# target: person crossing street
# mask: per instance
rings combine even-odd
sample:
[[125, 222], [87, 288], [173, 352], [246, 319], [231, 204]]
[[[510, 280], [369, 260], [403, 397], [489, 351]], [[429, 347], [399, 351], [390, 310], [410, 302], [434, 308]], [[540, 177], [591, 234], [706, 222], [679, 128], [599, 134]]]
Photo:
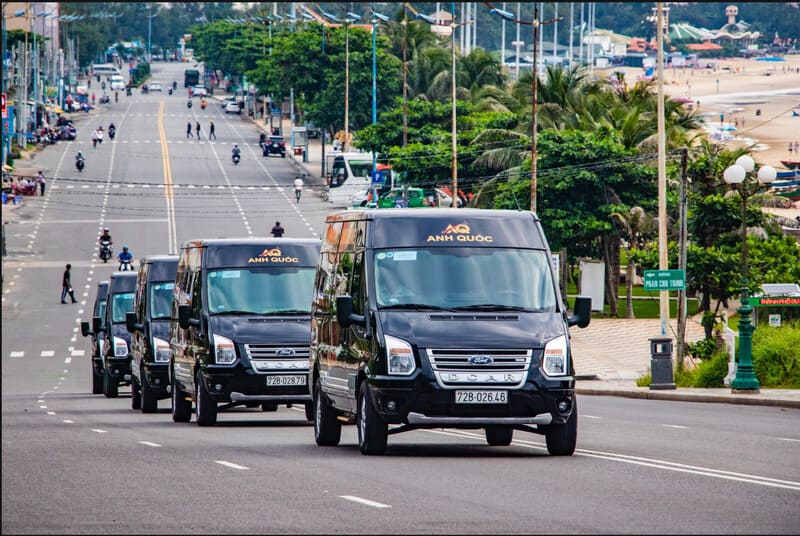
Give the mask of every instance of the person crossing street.
[[68, 294], [69, 295], [73, 304], [77, 302], [75, 297], [71, 282], [71, 264], [66, 264], [64, 272], [62, 278], [62, 283], [61, 304], [67, 304], [66, 298]]
[[193, 137], [192, 130], [192, 126], [191, 121], [188, 121], [187, 123], [186, 134], [187, 139]]
[[212, 138], [216, 140], [215, 129], [215, 125], [213, 120], [210, 120], [209, 129], [209, 135], [208, 137], [210, 141]]
[[198, 141], [200, 138], [201, 127], [199, 121], [196, 121], [196, 127], [195, 125], [196, 134]]

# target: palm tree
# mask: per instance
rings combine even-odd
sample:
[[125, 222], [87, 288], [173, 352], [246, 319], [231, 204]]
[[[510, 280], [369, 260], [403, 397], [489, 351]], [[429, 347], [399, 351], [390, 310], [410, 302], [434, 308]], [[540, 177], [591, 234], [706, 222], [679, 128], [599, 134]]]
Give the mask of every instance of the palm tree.
[[611, 214], [612, 219], [620, 226], [624, 240], [623, 245], [625, 247], [628, 257], [626, 277], [626, 318], [634, 318], [632, 294], [632, 290], [635, 273], [635, 264], [631, 258], [631, 253], [634, 248], [639, 248], [643, 247], [647, 238], [657, 226], [657, 219], [651, 218], [647, 216], [643, 208], [636, 206], [631, 208], [628, 213], [620, 212], [615, 212]]

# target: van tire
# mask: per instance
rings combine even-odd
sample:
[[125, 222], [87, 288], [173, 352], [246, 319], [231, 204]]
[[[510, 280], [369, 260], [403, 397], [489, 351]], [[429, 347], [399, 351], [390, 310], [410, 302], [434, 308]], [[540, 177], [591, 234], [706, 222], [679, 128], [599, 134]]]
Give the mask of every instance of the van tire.
[[195, 408], [195, 413], [196, 421], [199, 426], [215, 426], [217, 419], [217, 403], [211, 397], [207, 390], [201, 374], [198, 370], [195, 380], [196, 391]]
[[92, 394], [103, 394], [103, 373], [98, 373], [94, 366], [92, 366]]
[[578, 420], [577, 411], [577, 402], [575, 402], [572, 412], [566, 423], [548, 426], [545, 432], [547, 449], [550, 455], [557, 456], [569, 456], [573, 454], [576, 448], [577, 436], [577, 424]]
[[314, 399], [314, 432], [316, 444], [320, 446], [338, 446], [341, 436], [341, 423], [337, 418], [336, 412], [330, 405], [322, 393], [319, 383], [318, 381], [315, 386]]
[[370, 396], [367, 382], [363, 381], [359, 390], [357, 420], [359, 449], [363, 455], [380, 455], [384, 454], [387, 447], [388, 431], [388, 426], [383, 420], [377, 412], [374, 407]]
[[111, 379], [110, 375], [107, 368], [104, 368], [103, 379], [103, 393], [106, 398], [118, 398], [118, 384], [116, 380]]
[[141, 381], [141, 409], [142, 413], [157, 413], [157, 400], [144, 374], [143, 368], [140, 375]]
[[141, 391], [134, 377], [131, 380], [131, 407], [133, 410], [137, 410], [141, 409]]
[[171, 410], [173, 422], [190, 422], [191, 418], [191, 401], [186, 400], [185, 395], [180, 389], [173, 376], [171, 388]]
[[314, 420], [314, 406], [313, 402], [306, 402], [304, 406], [305, 406], [305, 414], [306, 418], [309, 422], [313, 422]]
[[490, 426], [485, 429], [486, 442], [491, 446], [506, 446], [510, 445], [513, 439], [513, 428], [494, 426]]

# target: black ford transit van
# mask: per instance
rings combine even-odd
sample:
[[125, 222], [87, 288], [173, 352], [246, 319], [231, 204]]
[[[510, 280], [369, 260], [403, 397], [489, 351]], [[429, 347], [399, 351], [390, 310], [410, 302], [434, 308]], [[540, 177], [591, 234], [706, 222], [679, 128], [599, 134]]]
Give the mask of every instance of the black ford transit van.
[[195, 401], [196, 422], [203, 427], [216, 424], [218, 410], [236, 406], [261, 407], [266, 411], [276, 410], [279, 404], [305, 404], [307, 418], [311, 420], [311, 400], [308, 384], [308, 349], [310, 337], [310, 304], [321, 241], [313, 239], [265, 238], [193, 240], [183, 243], [177, 270], [170, 323], [170, 355], [169, 374], [171, 385], [172, 414], [174, 422], [188, 422], [191, 418], [191, 401]]
[[577, 413], [568, 326], [586, 327], [590, 319], [590, 298], [576, 298], [576, 315], [570, 318], [558, 292], [549, 249], [537, 217], [532, 212], [445, 208], [426, 211], [410, 209], [339, 211], [328, 216], [315, 284], [310, 355], [315, 440], [318, 445], [338, 445], [343, 420], [357, 422], [359, 448], [363, 454], [382, 454], [387, 446], [388, 424], [398, 425], [391, 433], [421, 428], [483, 428], [489, 445], [510, 445], [514, 429], [544, 434], [549, 452], [554, 455], [572, 455], [577, 439]]
[[144, 413], [153, 413], [157, 411], [157, 400], [168, 398], [169, 325], [175, 277], [177, 272], [178, 256], [174, 255], [147, 256], [140, 261], [137, 278], [134, 311], [127, 314], [127, 328], [131, 335], [131, 409], [140, 409]]
[[[81, 332], [84, 337], [91, 337], [92, 394], [101, 394], [103, 391], [103, 339], [99, 335], [91, 326], [90, 322], [84, 320], [81, 324]], [[108, 281], [102, 281], [97, 284], [96, 294], [93, 306], [92, 313], [92, 318], [99, 318], [101, 322], [99, 326], [100, 330], [105, 326], [101, 323], [105, 320], [105, 313], [109, 283]]]
[[[105, 317], [101, 331], [103, 342], [103, 394], [108, 398], [118, 398], [118, 388], [120, 384], [128, 385], [130, 381], [130, 349], [131, 339], [126, 327], [126, 315], [133, 310], [137, 274], [133, 272], [116, 272], [110, 276]], [[92, 319], [96, 326], [100, 326], [100, 321], [96, 317]]]

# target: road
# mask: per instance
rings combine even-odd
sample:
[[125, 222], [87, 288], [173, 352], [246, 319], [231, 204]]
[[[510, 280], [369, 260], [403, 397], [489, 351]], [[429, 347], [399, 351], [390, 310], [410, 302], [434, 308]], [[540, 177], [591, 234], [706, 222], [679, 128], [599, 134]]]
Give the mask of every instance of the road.
[[[49, 170], [48, 194], [19, 209], [20, 221], [9, 229], [2, 316], [2, 533], [554, 533], [796, 533], [800, 520], [800, 411], [777, 408], [580, 396], [577, 454], [566, 458], [548, 457], [542, 436], [517, 432], [511, 447], [488, 447], [481, 431], [447, 430], [416, 431], [391, 436], [386, 457], [365, 457], [358, 453], [355, 427], [345, 426], [340, 448], [317, 447], [301, 408], [282, 408], [272, 414], [246, 408], [222, 413], [217, 427], [173, 423], [165, 400], [155, 416], [131, 410], [129, 391], [123, 387], [119, 400], [91, 394], [89, 344], [78, 332], [79, 321], [89, 319], [95, 284], [116, 269], [97, 260], [95, 241], [102, 227], [110, 227], [116, 246], [128, 245], [136, 256], [174, 252], [185, 239], [265, 235], [277, 219], [292, 237], [319, 237], [328, 208], [317, 196], [307, 195], [296, 205], [290, 185], [296, 174], [288, 159], [261, 157], [254, 125], [235, 115], [226, 116], [213, 100], [206, 110], [187, 109], [184, 89], [174, 95], [135, 94], [78, 123], [79, 140], [46, 148], [33, 162]], [[69, 262], [79, 304], [59, 305], [61, 272]], [[90, 129], [113, 121], [118, 127], [116, 142], [91, 148]], [[216, 124], [217, 141], [186, 139], [186, 122], [199, 120], [205, 134], [212, 118]], [[154, 81], [181, 81], [181, 64], [155, 64]], [[87, 167], [80, 175], [72, 165], [77, 149], [86, 155]], [[243, 161], [235, 167], [229, 157], [233, 142], [243, 148]]]

